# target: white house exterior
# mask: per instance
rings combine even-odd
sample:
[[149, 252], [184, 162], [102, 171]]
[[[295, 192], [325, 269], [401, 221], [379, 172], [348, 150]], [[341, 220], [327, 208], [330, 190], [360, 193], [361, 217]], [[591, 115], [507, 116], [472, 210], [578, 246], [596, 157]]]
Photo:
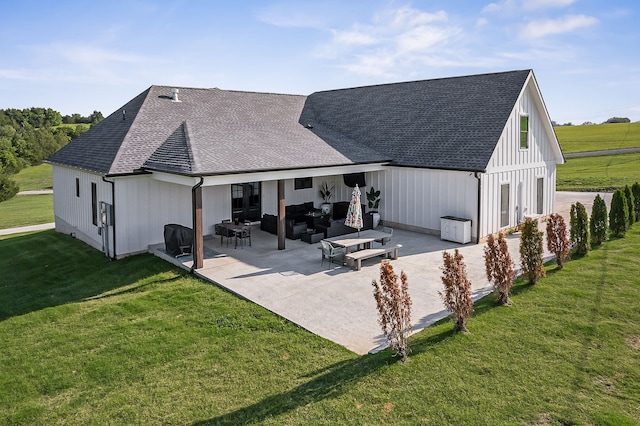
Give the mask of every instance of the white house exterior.
[[[259, 188], [258, 219], [263, 213], [279, 214], [279, 204], [322, 203], [317, 190], [323, 180], [336, 184], [335, 201], [348, 201], [352, 190], [343, 183], [343, 174], [364, 173], [367, 190], [372, 186], [383, 192], [379, 210], [385, 225], [438, 234], [442, 215], [470, 219], [472, 241], [517, 225], [526, 216], [545, 216], [554, 211], [556, 165], [564, 161], [532, 70], [519, 71], [319, 92], [306, 97], [300, 96], [224, 91], [217, 89], [179, 89], [179, 96], [170, 87], [152, 86], [48, 159], [53, 167], [54, 206], [57, 231], [72, 235], [115, 258], [146, 251], [149, 245], [163, 242], [163, 225], [175, 222], [193, 228], [200, 237], [212, 233], [213, 225], [233, 216], [239, 188]], [[295, 178], [310, 178], [312, 185], [304, 189], [294, 189]]]

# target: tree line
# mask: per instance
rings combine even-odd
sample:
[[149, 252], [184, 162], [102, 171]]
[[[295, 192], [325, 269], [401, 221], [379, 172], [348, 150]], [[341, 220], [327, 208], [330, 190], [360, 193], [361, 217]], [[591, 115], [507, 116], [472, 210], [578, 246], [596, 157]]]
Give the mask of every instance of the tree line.
[[[625, 123], [629, 123], [632, 121], [627, 117], [612, 117], [600, 124], [612, 124]], [[554, 127], [567, 126], [574, 126], [574, 124], [570, 122], [564, 123], [565, 124], [560, 124], [552, 120], [552, 126]], [[582, 123], [582, 125], [593, 125], [597, 123], [595, 123], [589, 121]]]
[[[102, 113], [95, 111], [87, 117], [77, 114], [62, 116], [59, 112], [49, 108], [34, 108], [25, 109], [0, 109], [0, 202], [13, 197], [20, 189], [12, 177], [25, 167], [39, 165], [45, 159], [64, 146], [71, 140], [83, 133], [89, 128], [85, 124], [95, 124], [103, 119]], [[60, 126], [63, 124], [78, 124], [75, 126]]]

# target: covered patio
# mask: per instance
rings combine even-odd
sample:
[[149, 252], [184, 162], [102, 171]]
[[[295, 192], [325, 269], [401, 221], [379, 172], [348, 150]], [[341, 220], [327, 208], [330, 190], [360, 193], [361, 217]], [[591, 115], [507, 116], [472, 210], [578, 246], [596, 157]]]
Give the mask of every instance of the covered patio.
[[[309, 244], [299, 240], [288, 240], [286, 250], [278, 250], [274, 241], [276, 236], [262, 231], [254, 224], [252, 231], [252, 245], [243, 248], [222, 244], [219, 237], [208, 236], [204, 241], [204, 260], [202, 268], [194, 270], [195, 274], [238, 295], [264, 307], [313, 333], [340, 344], [357, 353], [363, 354], [385, 348], [387, 343], [379, 328], [371, 281], [379, 279], [380, 257], [363, 260], [361, 272], [342, 265], [321, 264], [320, 243]], [[410, 294], [413, 302], [412, 315], [415, 332], [447, 316], [438, 293], [442, 288], [441, 279], [442, 251], [458, 248], [465, 258], [468, 276], [471, 281], [474, 301], [493, 291], [484, 274], [483, 245], [473, 244], [463, 245], [442, 240], [437, 236], [396, 229], [390, 244], [400, 244], [399, 259], [391, 261], [397, 274], [403, 271], [407, 274]], [[189, 256], [175, 259], [163, 253], [163, 244], [150, 247], [151, 252], [184, 268], [191, 269], [194, 260]], [[517, 265], [519, 261], [518, 247], [519, 233], [507, 237], [512, 258]]]

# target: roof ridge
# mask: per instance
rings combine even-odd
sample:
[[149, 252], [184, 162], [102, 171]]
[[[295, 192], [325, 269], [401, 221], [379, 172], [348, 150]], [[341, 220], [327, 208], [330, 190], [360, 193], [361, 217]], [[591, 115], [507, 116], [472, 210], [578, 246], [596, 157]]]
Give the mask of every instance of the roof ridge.
[[412, 80], [397, 82], [382, 83], [367, 85], [348, 87], [337, 89], [333, 89], [318, 91], [313, 93], [326, 93], [350, 90], [355, 89], [371, 88], [378, 87], [400, 85], [427, 82], [433, 82], [449, 80], [489, 76], [496, 75], [503, 75], [513, 73], [528, 72], [532, 72], [532, 69], [523, 69], [519, 70], [515, 70], [494, 72], [483, 73], [468, 75], [462, 75], [446, 77], [429, 78], [425, 79]]

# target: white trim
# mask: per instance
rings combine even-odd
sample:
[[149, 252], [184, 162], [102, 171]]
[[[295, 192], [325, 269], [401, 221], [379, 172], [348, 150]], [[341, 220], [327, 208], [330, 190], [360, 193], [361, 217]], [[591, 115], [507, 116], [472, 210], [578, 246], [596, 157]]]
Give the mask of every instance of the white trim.
[[[270, 171], [260, 172], [231, 174], [211, 176], [205, 176], [204, 181], [202, 186], [216, 186], [229, 184], [253, 182], [260, 181], [262, 182], [267, 181], [284, 180], [298, 178], [324, 176], [330, 176], [350, 173], [380, 171], [386, 169], [385, 163], [375, 163], [363, 165], [352, 165], [333, 167], [327, 167], [303, 169], [296, 169], [280, 171]], [[156, 180], [173, 183], [179, 185], [192, 186], [199, 182], [200, 178], [172, 174], [163, 172], [154, 171], [151, 177]]]

